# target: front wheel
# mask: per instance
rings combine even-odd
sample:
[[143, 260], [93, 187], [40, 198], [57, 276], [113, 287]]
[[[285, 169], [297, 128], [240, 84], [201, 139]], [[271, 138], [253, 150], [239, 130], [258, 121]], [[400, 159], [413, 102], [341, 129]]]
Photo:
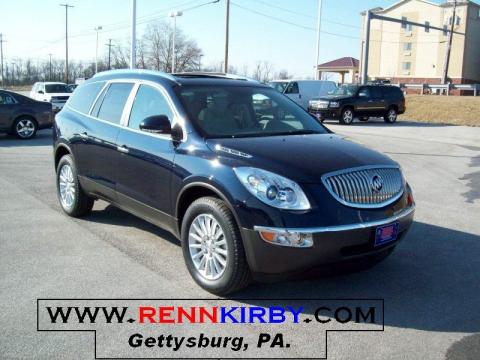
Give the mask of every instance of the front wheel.
[[239, 290], [247, 286], [251, 280], [251, 275], [247, 262], [240, 233], [232, 213], [224, 202], [218, 199], [210, 197], [204, 197], [193, 202], [187, 210], [182, 223], [181, 237], [184, 260], [191, 275], [198, 285], [210, 292], [217, 295], [225, 295]]
[[89, 213], [93, 209], [94, 200], [86, 195], [81, 188], [78, 180], [76, 167], [73, 159], [71, 155], [66, 155], [61, 158], [57, 167], [57, 192], [60, 204], [64, 212], [73, 217], [80, 217]]
[[387, 112], [384, 117], [384, 121], [388, 123], [395, 123], [397, 119], [398, 114], [395, 108], [390, 108]]
[[340, 122], [345, 125], [349, 125], [352, 124], [355, 115], [354, 114], [353, 110], [351, 108], [347, 108], [342, 111], [340, 119]]
[[34, 137], [37, 131], [37, 125], [36, 121], [28, 117], [18, 118], [14, 123], [13, 128], [13, 133], [19, 138], [25, 140], [30, 139]]

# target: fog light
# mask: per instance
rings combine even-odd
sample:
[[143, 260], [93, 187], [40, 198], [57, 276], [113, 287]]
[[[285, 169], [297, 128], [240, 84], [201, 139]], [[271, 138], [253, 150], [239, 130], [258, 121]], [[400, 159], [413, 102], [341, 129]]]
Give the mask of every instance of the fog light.
[[312, 234], [302, 233], [296, 233], [283, 231], [260, 231], [259, 233], [262, 239], [267, 242], [273, 244], [282, 246], [304, 248], [313, 247], [313, 239]]

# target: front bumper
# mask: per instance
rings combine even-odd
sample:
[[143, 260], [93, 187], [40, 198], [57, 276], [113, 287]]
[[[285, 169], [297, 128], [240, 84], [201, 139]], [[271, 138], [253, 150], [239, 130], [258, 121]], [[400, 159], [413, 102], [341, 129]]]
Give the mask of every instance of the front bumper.
[[339, 119], [341, 115], [341, 111], [338, 107], [338, 109], [333, 108], [323, 109], [317, 109], [309, 108], [308, 111], [319, 119]]
[[52, 109], [55, 114], [61, 111], [62, 109], [66, 103], [67, 102], [52, 102]]
[[[304, 271], [320, 265], [336, 263], [370, 255], [384, 251], [394, 246], [403, 239], [413, 221], [415, 206], [410, 206], [385, 219], [368, 222], [345, 225], [323, 227], [280, 229], [288, 232], [309, 233], [313, 234], [313, 246], [308, 248], [297, 248], [274, 245], [266, 242], [260, 237], [258, 231], [280, 230], [267, 227], [256, 227], [252, 230], [243, 228], [242, 233], [246, 253], [251, 271], [259, 275], [286, 274]], [[398, 239], [378, 247], [374, 247], [375, 231], [378, 226], [386, 225], [395, 222], [399, 223]]]

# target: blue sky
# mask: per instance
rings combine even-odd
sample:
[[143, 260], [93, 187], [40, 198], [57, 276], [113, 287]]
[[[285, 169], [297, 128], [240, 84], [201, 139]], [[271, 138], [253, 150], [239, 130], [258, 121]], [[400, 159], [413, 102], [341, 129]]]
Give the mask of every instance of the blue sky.
[[[269, 61], [276, 70], [284, 69], [297, 76], [312, 76], [315, 54], [317, 0], [231, 0], [230, 64], [240, 69], [247, 65], [251, 71], [256, 61]], [[50, 52], [55, 57], [64, 57], [64, 8], [58, 5], [67, 0], [16, 0], [2, 2], [0, 16], [0, 31], [7, 41], [4, 45], [4, 54], [9, 62], [18, 57], [29, 57], [38, 61], [46, 60]], [[70, 59], [93, 60], [95, 55], [95, 26], [102, 25], [105, 31], [100, 33], [100, 54], [105, 52], [107, 39], [111, 38], [118, 42], [127, 40], [129, 35], [128, 23], [129, 19], [130, 0], [69, 0], [68, 4], [76, 6], [69, 11]], [[359, 57], [360, 11], [378, 6], [387, 7], [396, 0], [323, 0], [322, 32], [320, 58], [322, 62], [345, 56]], [[203, 64], [207, 65], [222, 62], [224, 50], [225, 0], [187, 11], [178, 20], [177, 25], [190, 37], [195, 39], [204, 52]], [[140, 36], [148, 23], [163, 18], [173, 9], [183, 10], [210, 0], [137, 0], [138, 32]]]

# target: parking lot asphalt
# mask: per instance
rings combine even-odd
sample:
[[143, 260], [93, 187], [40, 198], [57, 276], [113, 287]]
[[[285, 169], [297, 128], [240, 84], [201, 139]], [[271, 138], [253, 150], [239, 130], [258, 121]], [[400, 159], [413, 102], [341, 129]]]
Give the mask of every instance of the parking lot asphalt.
[[[417, 208], [414, 225], [407, 237], [397, 248], [391, 257], [373, 269], [353, 274], [339, 274], [268, 284], [256, 284], [236, 296], [246, 298], [385, 298], [385, 333], [329, 333], [328, 359], [480, 359], [480, 128], [473, 128], [403, 122], [388, 126], [382, 122], [360, 123], [348, 127], [326, 122], [329, 128], [358, 142], [387, 154], [400, 163], [414, 191]], [[93, 359], [92, 335], [88, 333], [45, 333], [36, 331], [36, 298], [164, 298], [211, 297], [192, 282], [184, 264], [178, 241], [163, 230], [102, 202], [97, 202], [91, 215], [83, 219], [71, 219], [62, 214], [56, 199], [50, 130], [45, 130], [31, 141], [20, 141], [12, 137], [0, 136], [0, 304], [0, 323], [2, 334], [0, 338], [0, 359], [22, 358], [49, 359], [58, 358]], [[299, 332], [300, 341], [307, 347], [313, 340]]]

